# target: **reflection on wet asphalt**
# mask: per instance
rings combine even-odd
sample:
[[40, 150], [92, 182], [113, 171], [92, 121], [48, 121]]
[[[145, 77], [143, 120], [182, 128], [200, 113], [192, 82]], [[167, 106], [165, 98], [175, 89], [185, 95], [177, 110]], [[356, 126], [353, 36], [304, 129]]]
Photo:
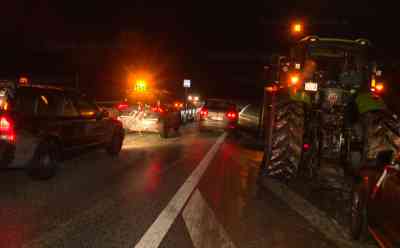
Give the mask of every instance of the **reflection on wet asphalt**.
[[[219, 133], [198, 133], [193, 124], [182, 129], [180, 135], [163, 141], [157, 134], [129, 134], [124, 144], [124, 148], [119, 158], [111, 158], [101, 150], [85, 152], [65, 162], [56, 177], [49, 181], [41, 182], [33, 181], [21, 170], [7, 170], [0, 173], [1, 186], [0, 191], [0, 247], [133, 247], [148, 229], [219, 137]], [[188, 220], [179, 215], [159, 247], [198, 247], [201, 242], [194, 242], [193, 233], [205, 228], [202, 232], [206, 233], [212, 224], [212, 229], [226, 235], [220, 239], [239, 247], [336, 247], [297, 214], [272, 194], [266, 191], [257, 192], [257, 187], [255, 182], [261, 153], [238, 145], [231, 136], [224, 143], [209, 166], [198, 186], [198, 203], [192, 204], [192, 211], [201, 211], [195, 208], [202, 204], [205, 216], [210, 216], [209, 226], [205, 225], [188, 230]], [[216, 241], [214, 248], [223, 246]]]

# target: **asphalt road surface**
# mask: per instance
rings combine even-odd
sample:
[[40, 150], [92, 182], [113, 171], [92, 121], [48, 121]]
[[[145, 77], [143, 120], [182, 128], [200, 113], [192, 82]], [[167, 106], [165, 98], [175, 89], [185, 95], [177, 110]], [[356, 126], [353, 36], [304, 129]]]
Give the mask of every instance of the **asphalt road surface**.
[[256, 179], [262, 153], [247, 147], [236, 136], [223, 133], [198, 133], [196, 127], [194, 123], [185, 127], [174, 137], [164, 140], [155, 134], [128, 134], [119, 158], [111, 158], [103, 151], [86, 151], [65, 162], [56, 177], [48, 181], [33, 181], [20, 170], [0, 170], [0, 247], [96, 247], [185, 247], [339, 247], [343, 247], [340, 234], [329, 233], [296, 210], [297, 206], [281, 197], [275, 190], [261, 189], [257, 186]]

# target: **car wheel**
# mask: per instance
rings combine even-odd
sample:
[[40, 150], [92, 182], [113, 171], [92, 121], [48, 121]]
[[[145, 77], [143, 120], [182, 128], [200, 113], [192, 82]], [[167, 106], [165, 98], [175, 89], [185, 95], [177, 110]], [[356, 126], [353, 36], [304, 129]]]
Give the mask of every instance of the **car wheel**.
[[351, 226], [350, 224], [351, 232], [352, 239], [364, 241], [366, 238], [368, 232], [367, 231], [367, 215], [366, 196], [364, 191], [362, 187], [360, 186], [356, 186], [356, 189], [352, 191], [351, 210]]
[[161, 138], [164, 138], [165, 139], [169, 137], [169, 129], [167, 125], [163, 122], [160, 126], [160, 134]]
[[109, 155], [113, 157], [114, 157], [118, 156], [122, 148], [123, 141], [124, 137], [123, 131], [122, 130], [118, 130], [113, 134], [112, 139], [110, 143], [107, 147], [106, 149]]
[[58, 167], [57, 156], [58, 151], [57, 147], [53, 142], [46, 141], [38, 145], [33, 158], [29, 166], [28, 171], [29, 175], [34, 179], [39, 180], [45, 180], [49, 179], [55, 175]]

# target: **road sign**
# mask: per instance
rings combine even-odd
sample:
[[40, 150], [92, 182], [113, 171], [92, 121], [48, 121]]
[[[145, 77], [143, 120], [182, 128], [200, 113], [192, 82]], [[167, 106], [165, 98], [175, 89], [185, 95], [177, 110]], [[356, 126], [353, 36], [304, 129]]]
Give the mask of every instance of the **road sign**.
[[186, 88], [190, 88], [191, 86], [191, 80], [187, 79], [184, 79], [183, 83], [183, 87]]

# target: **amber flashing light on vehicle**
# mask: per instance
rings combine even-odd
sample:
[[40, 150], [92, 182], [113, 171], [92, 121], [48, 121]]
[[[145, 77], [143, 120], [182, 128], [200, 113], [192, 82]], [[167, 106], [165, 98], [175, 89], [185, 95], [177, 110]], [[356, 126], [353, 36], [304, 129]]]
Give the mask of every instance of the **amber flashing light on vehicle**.
[[292, 31], [295, 33], [301, 33], [303, 31], [303, 27], [301, 23], [295, 23], [294, 25], [293, 23]]
[[134, 90], [137, 92], [146, 92], [147, 90], [147, 84], [145, 80], [137, 80], [135, 86]]
[[291, 75], [290, 78], [290, 84], [293, 86], [298, 84], [300, 80], [300, 77], [297, 75]]

